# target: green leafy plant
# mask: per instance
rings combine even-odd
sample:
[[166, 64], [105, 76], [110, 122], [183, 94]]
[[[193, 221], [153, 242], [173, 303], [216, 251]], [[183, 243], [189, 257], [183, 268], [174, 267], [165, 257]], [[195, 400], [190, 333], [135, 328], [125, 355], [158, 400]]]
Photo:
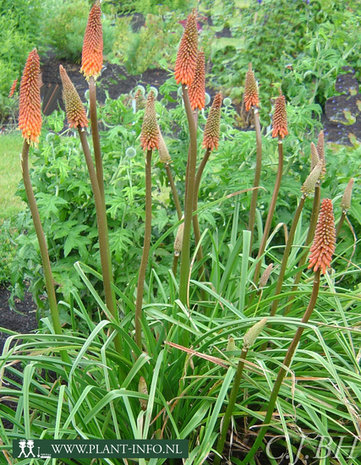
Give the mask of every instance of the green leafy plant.
[[[202, 108], [195, 112], [191, 102], [192, 71], [198, 46], [195, 12], [190, 13], [177, 57], [175, 77], [182, 90], [174, 95], [174, 78], [161, 87], [166, 96], [152, 107], [151, 127], [144, 123], [150, 116], [141, 108], [142, 101], [137, 91], [96, 109], [94, 75], [89, 76], [94, 169], [83, 118], [85, 114], [79, 99], [72, 100], [78, 119], [67, 108], [69, 124], [77, 129], [82, 142], [73, 136], [71, 128], [59, 136], [55, 129], [63, 119], [61, 111], [50, 119], [37, 149], [31, 149], [33, 160], [30, 180], [26, 163], [30, 141], [25, 140], [22, 161], [27, 195], [31, 182], [35, 192], [31, 208], [37, 203], [48, 242], [62, 325], [62, 332], [55, 330], [55, 318], [44, 311], [37, 334], [22, 335], [3, 329], [9, 335], [0, 358], [1, 392], [16, 405], [1, 404], [0, 449], [8, 463], [16, 461], [9, 450], [12, 438], [135, 438], [190, 439], [190, 451], [186, 465], [219, 463], [227, 455], [233, 463], [247, 465], [259, 459], [275, 464], [270, 443], [263, 450], [259, 450], [268, 429], [293, 463], [305, 452], [314, 457], [319, 453], [318, 433], [329, 441], [321, 453], [329, 452], [343, 465], [359, 456], [353, 440], [359, 433], [358, 399], [361, 395], [361, 385], [358, 360], [360, 305], [357, 263], [350, 262], [347, 241], [337, 249], [333, 260], [335, 236], [333, 209], [337, 220], [346, 213], [338, 207], [338, 197], [349, 180], [340, 176], [337, 161], [330, 160], [322, 186], [317, 180], [324, 167], [317, 161], [309, 179], [309, 141], [302, 132], [311, 127], [310, 139], [320, 124], [307, 113], [320, 108], [313, 103], [306, 105], [300, 117], [294, 104], [283, 105], [282, 118], [274, 117], [272, 135], [282, 139], [286, 134], [286, 111], [289, 134], [277, 148], [265, 121], [256, 112], [257, 132], [239, 130], [235, 111], [228, 101], [213, 120], [211, 111], [207, 121]], [[18, 281], [33, 273], [32, 280], [44, 291], [42, 266], [29, 216], [25, 214], [26, 226], [19, 241]], [[300, 262], [315, 214], [312, 206], [296, 208], [302, 183], [310, 197], [316, 188], [324, 199], [309, 266], [315, 270], [314, 280]], [[185, 220], [179, 218], [169, 189], [167, 173], [157, 161], [150, 167], [153, 144], [158, 137], [158, 123], [173, 159], [172, 170]], [[248, 225], [255, 166], [260, 173], [253, 240]], [[174, 234], [184, 224], [180, 274], [172, 264]], [[114, 282], [107, 275], [100, 236], [109, 233]], [[234, 428], [247, 446], [240, 452], [223, 446]], [[274, 214], [261, 255], [259, 251], [268, 209]], [[192, 219], [197, 214], [201, 233], [196, 248], [193, 241]], [[116, 315], [104, 288], [107, 281], [116, 297]], [[208, 154], [205, 164], [197, 157], [201, 143]], [[23, 118], [20, 125], [27, 139], [34, 127], [25, 128]], [[166, 459], [150, 459], [150, 465], [161, 465]], [[255, 277], [257, 265], [263, 273], [260, 282]], [[275, 178], [281, 179], [271, 201]], [[255, 159], [262, 145], [262, 165]], [[295, 289], [294, 278], [301, 270], [301, 279]], [[97, 133], [98, 119], [107, 130]], [[90, 180], [87, 174], [80, 145], [86, 157]], [[359, 189], [355, 188], [352, 203], [360, 197]], [[349, 213], [357, 216], [357, 206], [348, 208]], [[139, 149], [139, 135], [148, 160]], [[176, 103], [172, 109], [165, 108], [164, 102]], [[203, 182], [196, 182], [197, 166]], [[3, 418], [13, 424], [13, 429], [3, 424]], [[341, 166], [345, 174], [355, 167]], [[341, 228], [339, 232], [347, 237], [349, 229]], [[354, 286], [344, 285], [350, 275]], [[104, 460], [119, 465], [122, 459]], [[142, 245], [143, 264], [138, 272]], [[197, 252], [200, 243], [204, 252], [200, 257]], [[358, 156], [357, 147], [349, 158]], [[203, 266], [208, 275], [198, 272]]]

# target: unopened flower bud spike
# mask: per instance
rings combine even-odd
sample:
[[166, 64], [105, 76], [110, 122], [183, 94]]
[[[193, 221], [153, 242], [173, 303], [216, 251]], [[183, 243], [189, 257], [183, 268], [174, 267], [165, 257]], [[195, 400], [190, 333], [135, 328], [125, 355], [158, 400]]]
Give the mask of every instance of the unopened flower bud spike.
[[247, 354], [250, 348], [255, 342], [257, 338], [264, 328], [268, 318], [263, 318], [247, 331], [243, 340], [243, 346], [237, 368], [229, 398], [228, 404], [224, 415], [220, 435], [216, 447], [218, 454], [215, 455], [213, 463], [215, 465], [219, 465], [224, 447], [228, 430], [239, 390], [241, 380]]
[[345, 219], [347, 216], [347, 212], [351, 206], [352, 189], [353, 187], [354, 180], [355, 179], [351, 178], [348, 183], [345, 189], [341, 202], [341, 207], [342, 211], [340, 219], [337, 225], [336, 232], [336, 236], [338, 236], [339, 232], [340, 232]]

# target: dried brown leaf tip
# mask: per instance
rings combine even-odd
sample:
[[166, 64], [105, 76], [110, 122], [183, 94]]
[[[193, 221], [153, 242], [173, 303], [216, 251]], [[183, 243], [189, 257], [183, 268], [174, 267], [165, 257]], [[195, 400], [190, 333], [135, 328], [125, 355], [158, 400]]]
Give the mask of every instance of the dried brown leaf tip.
[[245, 88], [243, 97], [246, 111], [250, 110], [252, 106], [259, 106], [258, 88], [252, 68], [251, 62], [246, 75], [245, 84]]
[[159, 147], [159, 131], [157, 123], [155, 108], [155, 100], [154, 93], [151, 91], [148, 96], [141, 133], [141, 145], [144, 150], [152, 150]]
[[190, 102], [192, 110], [198, 109], [200, 110], [205, 107], [205, 56], [203, 50], [200, 50], [197, 55], [197, 61], [195, 73], [193, 81], [189, 87], [188, 92]]
[[332, 202], [329, 198], [322, 201], [317, 225], [314, 240], [310, 250], [309, 264], [308, 269], [313, 268], [313, 272], [321, 269], [322, 274], [325, 274], [327, 269], [330, 265], [335, 248], [336, 238], [336, 234]]
[[59, 69], [63, 87], [63, 98], [65, 105], [66, 113], [69, 126], [75, 128], [88, 126], [88, 121], [85, 109], [78, 94], [65, 69], [60, 64]]
[[88, 21], [85, 32], [82, 53], [82, 62], [81, 73], [82, 71], [88, 80], [92, 75], [95, 79], [101, 72], [103, 61], [103, 42], [101, 18], [101, 10], [99, 1], [96, 1], [89, 14]]
[[275, 104], [275, 108], [273, 118], [273, 124], [272, 137], [278, 137], [282, 139], [288, 134], [287, 124], [286, 101], [280, 90], [280, 94], [277, 98]]
[[341, 205], [342, 211], [348, 211], [351, 206], [352, 189], [353, 187], [354, 180], [355, 179], [351, 178], [348, 183], [346, 187], [341, 201]]
[[33, 49], [33, 51], [29, 53], [24, 69], [20, 87], [19, 114], [19, 128], [22, 132], [22, 137], [29, 143], [38, 143], [42, 123], [41, 110], [40, 85], [40, 60], [36, 49]]
[[218, 93], [214, 98], [205, 127], [202, 147], [209, 150], [217, 149], [219, 140], [220, 132], [220, 122], [221, 108], [223, 97], [221, 93]]
[[188, 86], [192, 83], [195, 74], [197, 63], [198, 33], [197, 26], [196, 12], [194, 9], [191, 14], [188, 16], [185, 28], [178, 51], [175, 67], [175, 77], [177, 84], [181, 83]]
[[15, 91], [17, 86], [18, 80], [19, 79], [15, 79], [12, 84], [8, 97], [10, 98], [13, 97]]

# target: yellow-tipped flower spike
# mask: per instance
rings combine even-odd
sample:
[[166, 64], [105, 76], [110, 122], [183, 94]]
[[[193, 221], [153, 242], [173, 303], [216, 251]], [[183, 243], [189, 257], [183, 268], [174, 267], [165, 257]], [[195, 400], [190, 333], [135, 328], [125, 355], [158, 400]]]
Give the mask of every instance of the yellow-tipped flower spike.
[[321, 269], [322, 274], [325, 274], [327, 269], [330, 265], [335, 248], [336, 238], [336, 234], [332, 202], [329, 198], [322, 201], [317, 225], [314, 240], [310, 250], [309, 264], [308, 269], [313, 268], [314, 273], [319, 269]]
[[205, 107], [205, 56], [203, 50], [198, 52], [197, 61], [194, 79], [189, 87], [188, 92], [190, 102], [192, 110], [198, 109], [200, 110]]
[[146, 105], [143, 123], [141, 133], [141, 145], [144, 151], [148, 150], [152, 150], [159, 147], [159, 131], [157, 123], [155, 108], [155, 99], [153, 91], [149, 92], [149, 93]]
[[66, 113], [69, 126], [75, 128], [88, 126], [88, 121], [85, 109], [78, 94], [65, 69], [60, 64], [59, 69], [62, 83], [63, 87], [63, 98], [65, 105]]
[[205, 128], [204, 132], [203, 141], [202, 147], [209, 150], [217, 149], [219, 140], [220, 130], [220, 121], [221, 107], [223, 99], [222, 94], [218, 93], [214, 98], [208, 117]]
[[82, 53], [82, 60], [81, 73], [82, 71], [88, 80], [92, 75], [95, 78], [100, 75], [103, 63], [103, 42], [101, 18], [101, 10], [99, 1], [97, 0], [91, 9], [89, 15], [84, 37]]
[[193, 81], [196, 69], [197, 61], [198, 35], [196, 14], [196, 10], [193, 10], [188, 17], [185, 28], [178, 51], [175, 67], [175, 77], [177, 84], [180, 83], [189, 86]]
[[22, 132], [22, 136], [29, 144], [38, 142], [42, 124], [41, 109], [40, 86], [41, 79], [40, 74], [40, 60], [36, 49], [34, 48], [32, 52], [29, 53], [24, 69], [20, 87], [19, 114], [19, 128]]
[[353, 186], [354, 180], [355, 179], [351, 178], [348, 183], [345, 189], [341, 202], [341, 207], [344, 212], [348, 211], [351, 205], [352, 190]]
[[245, 83], [245, 87], [243, 99], [244, 99], [245, 109], [248, 113], [252, 106], [259, 107], [258, 87], [256, 82], [251, 63], [250, 64], [246, 76]]
[[287, 122], [286, 103], [285, 98], [282, 93], [280, 88], [280, 94], [277, 98], [275, 104], [275, 108], [273, 118], [273, 124], [272, 137], [276, 137], [283, 138], [288, 134], [287, 126]]

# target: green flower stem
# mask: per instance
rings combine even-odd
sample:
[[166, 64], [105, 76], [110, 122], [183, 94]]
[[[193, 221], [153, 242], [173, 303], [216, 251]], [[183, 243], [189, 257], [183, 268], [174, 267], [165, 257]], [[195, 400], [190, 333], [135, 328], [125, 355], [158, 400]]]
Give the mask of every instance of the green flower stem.
[[280, 187], [282, 177], [283, 165], [283, 143], [281, 138], [279, 138], [278, 143], [278, 168], [276, 180], [271, 201], [269, 208], [265, 226], [260, 246], [257, 257], [257, 262], [256, 266], [253, 281], [257, 287], [259, 278], [261, 266], [261, 258], [264, 252], [269, 234], [276, 205], [278, 194]]
[[165, 166], [166, 171], [167, 175], [171, 188], [175, 205], [177, 213], [178, 219], [179, 221], [182, 217], [182, 211], [179, 198], [174, 181], [170, 167], [168, 163], [166, 163]]
[[181, 255], [180, 276], [179, 295], [181, 302], [185, 305], [187, 305], [188, 295], [188, 285], [190, 269], [190, 243], [192, 219], [195, 189], [194, 190], [197, 154], [197, 130], [190, 103], [186, 86], [182, 85], [184, 103], [188, 122], [190, 137], [190, 147], [187, 165], [186, 184], [185, 208], [184, 223], [184, 231]]
[[249, 222], [248, 229], [251, 233], [250, 250], [252, 250], [253, 237], [254, 233], [255, 216], [257, 203], [258, 193], [258, 189], [260, 181], [261, 172], [262, 164], [262, 143], [260, 121], [259, 116], [259, 112], [257, 108], [253, 108], [256, 138], [257, 151], [256, 162], [255, 174], [253, 186], [255, 188], [252, 193], [251, 206], [250, 204]]
[[[296, 210], [293, 220], [284, 252], [282, 260], [281, 267], [277, 282], [275, 293], [275, 297], [279, 295], [281, 292], [288, 261], [289, 256], [293, 242], [295, 233], [303, 207], [305, 202], [306, 196], [303, 194]], [[279, 299], [275, 299], [272, 304], [270, 316], [275, 316], [277, 308], [278, 307]]]
[[[298, 267], [300, 269], [295, 276], [294, 283], [292, 290], [292, 293], [297, 291], [298, 287], [302, 274], [302, 269], [306, 262], [308, 254], [309, 248], [311, 244], [315, 233], [320, 205], [320, 198], [321, 192], [320, 183], [317, 183], [315, 189], [313, 205], [308, 233], [306, 238], [305, 245], [305, 249], [302, 253], [300, 259], [298, 263]], [[286, 308], [284, 312], [285, 317], [290, 311], [292, 307], [292, 294], [289, 298], [290, 303]]]
[[93, 143], [96, 172], [100, 193], [104, 203], [105, 203], [104, 185], [103, 176], [103, 170], [101, 152], [99, 132], [98, 125], [96, 103], [96, 87], [95, 80], [92, 75], [89, 79], [89, 93], [90, 109], [91, 131]]
[[[200, 164], [196, 173], [194, 191], [194, 197], [193, 212], [197, 211], [198, 205], [198, 200], [200, 184], [202, 175], [206, 164], [209, 159], [212, 150], [207, 149], [203, 158]], [[198, 215], [194, 213], [193, 218], [193, 225], [196, 247], [200, 243], [200, 239], [201, 235], [199, 226]], [[203, 261], [203, 251], [201, 243], [198, 249], [197, 257], [198, 255], [198, 261], [201, 262]], [[202, 264], [199, 271], [199, 276], [205, 276], [205, 270], [203, 264]]]
[[213, 463], [215, 465], [219, 465], [220, 463], [221, 457], [226, 439], [227, 433], [235, 404], [239, 390], [240, 383], [245, 363], [246, 357], [248, 352], [248, 348], [243, 348], [241, 353], [233, 383], [227, 408], [224, 415], [222, 427], [221, 431], [216, 447], [216, 449], [219, 455], [215, 455]]
[[[112, 287], [113, 283], [113, 277], [109, 244], [107, 220], [105, 207], [97, 179], [97, 175], [94, 167], [85, 131], [78, 127], [78, 131], [80, 138], [88, 170], [95, 203], [97, 223], [98, 227], [99, 245], [104, 289], [106, 304], [111, 314], [114, 318], [115, 322], [119, 323], [119, 316], [117, 311], [114, 291]], [[115, 338], [115, 347], [119, 354], [121, 353], [121, 341], [118, 334]]]
[[144, 283], [148, 261], [149, 251], [150, 249], [151, 233], [152, 205], [151, 182], [151, 170], [152, 150], [147, 150], [145, 167], [146, 175], [145, 179], [146, 183], [145, 215], [145, 225], [144, 240], [142, 256], [138, 277], [135, 314], [135, 341], [139, 348], [142, 349], [141, 322], [142, 314], [142, 308], [144, 289]]
[[343, 210], [339, 221], [336, 228], [336, 236], [338, 236], [340, 232], [343, 225], [345, 219], [347, 215], [347, 212], [344, 210]]
[[[301, 337], [304, 330], [304, 326], [299, 326], [291, 343], [288, 349], [282, 365], [279, 371], [270, 397], [266, 414], [263, 422], [264, 426], [263, 425], [259, 432], [257, 438], [249, 452], [241, 463], [241, 465], [248, 465], [252, 460], [261, 444], [270, 424], [277, 399], [283, 380], [290, 365]], [[308, 306], [300, 323], [306, 324], [311, 316], [317, 300], [320, 283], [320, 269], [315, 273], [312, 294]]]
[[22, 166], [22, 172], [25, 189], [36, 233], [40, 249], [45, 281], [49, 304], [54, 330], [56, 334], [61, 334], [62, 332], [59, 315], [55, 290], [46, 240], [42, 226], [38, 209], [30, 178], [28, 161], [29, 155], [29, 146], [28, 142], [24, 140], [21, 162]]

